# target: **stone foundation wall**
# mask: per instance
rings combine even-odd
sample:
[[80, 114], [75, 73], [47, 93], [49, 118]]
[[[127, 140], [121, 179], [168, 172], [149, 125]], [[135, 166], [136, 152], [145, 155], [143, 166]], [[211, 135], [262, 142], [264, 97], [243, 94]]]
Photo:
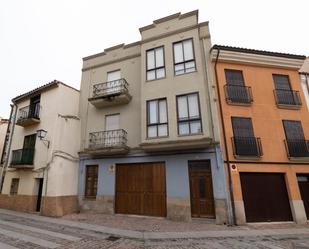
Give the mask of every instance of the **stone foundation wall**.
[[26, 212], [35, 212], [36, 206], [37, 197], [36, 196], [24, 195], [12, 195], [0, 194], [0, 208], [8, 209], [17, 211]]
[[42, 197], [41, 208], [41, 214], [47, 216], [55, 217], [59, 217], [63, 216], [67, 214], [74, 213], [78, 212], [79, 208], [78, 207], [78, 197], [76, 196], [64, 196], [50, 197], [46, 196], [48, 197]]
[[[59, 217], [68, 214], [73, 213], [78, 211], [78, 200], [77, 196], [60, 196], [58, 197], [42, 197], [41, 206], [41, 214], [47, 216]], [[8, 195], [0, 194], [0, 208], [8, 209], [17, 211], [26, 212], [36, 212], [37, 196], [23, 195], [16, 195], [12, 196]]]
[[175, 198], [167, 197], [167, 218], [171, 220], [178, 221], [183, 221], [187, 222], [191, 221], [191, 214], [190, 199], [188, 198]]
[[114, 214], [114, 196], [109, 196], [105, 195], [107, 196], [97, 196], [97, 198], [95, 199], [85, 199], [83, 196], [79, 197], [79, 207], [81, 211], [88, 212], [94, 212], [108, 214]]

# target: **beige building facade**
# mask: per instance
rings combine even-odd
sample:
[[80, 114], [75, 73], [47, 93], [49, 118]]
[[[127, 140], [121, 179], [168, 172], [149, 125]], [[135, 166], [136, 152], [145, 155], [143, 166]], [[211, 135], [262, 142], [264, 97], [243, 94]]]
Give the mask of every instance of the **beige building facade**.
[[78, 114], [79, 91], [61, 82], [55, 80], [49, 83], [22, 95], [15, 97], [12, 101], [14, 105], [9, 139], [6, 147], [8, 151], [5, 163], [5, 176], [2, 191], [0, 197], [0, 207], [27, 212], [39, 212], [44, 215], [51, 216], [61, 216], [65, 214], [77, 211], [78, 152], [80, 145], [79, 140], [80, 122]]
[[79, 187], [78, 191], [81, 211], [89, 210], [105, 213], [135, 214], [166, 217], [175, 220], [190, 221], [192, 217], [210, 218], [219, 224], [228, 223], [229, 198], [226, 189], [226, 178], [219, 146], [219, 138], [218, 121], [209, 52], [211, 46], [208, 22], [198, 23], [198, 10], [183, 14], [178, 13], [155, 21], [150, 25], [140, 28], [141, 40], [131, 44], [122, 44], [106, 49], [101, 53], [85, 57], [83, 61], [80, 102], [81, 136]]

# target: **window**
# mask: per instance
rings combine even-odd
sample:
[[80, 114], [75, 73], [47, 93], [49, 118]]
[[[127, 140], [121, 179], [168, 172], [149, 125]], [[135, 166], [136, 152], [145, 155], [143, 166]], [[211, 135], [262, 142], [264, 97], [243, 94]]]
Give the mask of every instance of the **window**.
[[167, 107], [167, 102], [165, 98], [164, 99], [160, 99], [147, 101], [147, 136], [148, 138], [161, 137], [168, 136], [168, 128]]
[[275, 89], [282, 90], [291, 90], [289, 79], [290, 78], [286, 75], [282, 75], [274, 74], [273, 77], [275, 85]]
[[283, 124], [285, 132], [286, 140], [287, 141], [285, 141], [288, 154], [288, 157], [309, 157], [309, 141], [306, 141], [305, 138], [302, 126], [300, 121], [287, 120], [283, 120]]
[[97, 193], [98, 175], [98, 165], [87, 165], [86, 168], [86, 180], [85, 193], [85, 197], [88, 198], [96, 198]]
[[122, 85], [121, 76], [121, 71], [119, 70], [115, 70], [117, 71], [108, 72], [107, 75], [107, 82], [103, 90], [105, 93], [109, 94], [118, 93], [120, 90], [121, 92], [121, 83]]
[[275, 94], [276, 102], [280, 107], [285, 106], [293, 106], [300, 107], [301, 105], [301, 101], [300, 96], [298, 91], [293, 91], [290, 84], [289, 77], [290, 76], [286, 75], [273, 74], [273, 78], [275, 86]]
[[177, 96], [177, 100], [178, 122], [178, 134], [180, 135], [184, 135], [197, 134], [202, 133], [202, 128], [200, 111], [199, 104], [199, 98], [198, 93], [194, 93], [192, 94]]
[[17, 195], [18, 191], [19, 182], [19, 178], [12, 178], [10, 191], [10, 195]]
[[243, 75], [242, 71], [238, 70], [224, 69], [225, 73], [226, 81], [225, 89], [226, 99], [228, 103], [241, 103], [248, 104], [252, 102], [252, 97], [251, 88], [245, 86]]
[[238, 156], [247, 156], [260, 157], [262, 154], [262, 149], [260, 139], [255, 137], [254, 134], [252, 122], [251, 118], [236, 117], [232, 117], [232, 125], [234, 137], [232, 138], [233, 144], [234, 154]]
[[302, 127], [301, 122], [299, 121], [283, 120], [283, 124], [285, 132], [285, 133], [287, 140], [304, 140], [304, 135]]
[[234, 137], [254, 137], [253, 127], [251, 118], [236, 117], [232, 117], [232, 124]]
[[146, 61], [147, 67], [146, 74], [147, 80], [153, 80], [163, 78], [165, 77], [165, 73], [164, 54], [164, 48], [162, 47], [158, 47], [158, 48], [147, 50], [146, 54], [147, 63]]
[[178, 75], [190, 72], [196, 71], [195, 59], [194, 55], [193, 42], [192, 38], [184, 41], [177, 42], [173, 44], [174, 56], [174, 69], [175, 75]]
[[238, 70], [225, 69], [226, 84], [231, 85], [244, 86], [244, 80], [242, 71]]

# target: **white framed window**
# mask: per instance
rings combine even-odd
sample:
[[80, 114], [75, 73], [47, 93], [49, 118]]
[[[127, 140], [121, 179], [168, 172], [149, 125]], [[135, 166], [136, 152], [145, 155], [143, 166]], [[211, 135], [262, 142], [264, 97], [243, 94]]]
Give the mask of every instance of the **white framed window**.
[[107, 80], [106, 85], [104, 91], [110, 94], [119, 92], [121, 89], [121, 71], [119, 70], [115, 70], [117, 71], [108, 72], [107, 75]]
[[191, 93], [193, 94], [181, 95], [177, 96], [177, 105], [178, 127], [178, 134], [181, 135], [185, 135], [198, 134], [202, 133], [202, 127], [200, 111], [199, 102], [199, 98], [198, 93]]
[[152, 49], [146, 51], [146, 68], [147, 66], [146, 73], [146, 77], [148, 81], [157, 79], [164, 78], [165, 76], [165, 71], [164, 52], [164, 46]]
[[193, 39], [189, 39], [173, 43], [174, 61], [174, 71], [175, 75], [178, 75], [191, 72], [196, 71], [196, 66], [194, 52], [193, 43]]
[[150, 138], [160, 137], [164, 137], [168, 136], [168, 122], [167, 107], [167, 103], [166, 98], [162, 98], [164, 99], [159, 99], [147, 101], [147, 137]]

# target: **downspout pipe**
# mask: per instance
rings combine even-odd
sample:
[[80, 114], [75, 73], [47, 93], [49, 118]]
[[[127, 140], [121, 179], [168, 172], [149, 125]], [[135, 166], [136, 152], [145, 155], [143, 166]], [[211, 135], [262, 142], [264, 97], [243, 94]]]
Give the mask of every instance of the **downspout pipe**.
[[217, 66], [219, 58], [220, 52], [220, 48], [214, 48], [218, 51], [217, 52], [214, 69], [215, 73], [215, 77], [217, 92], [219, 103], [220, 114], [220, 118], [222, 123], [222, 127], [223, 139], [225, 150], [224, 148], [226, 160], [228, 176], [229, 186], [230, 191], [229, 191], [232, 209], [233, 218], [232, 221], [232, 225], [236, 225], [235, 206], [234, 201], [233, 190], [231, 173], [230, 166], [230, 162], [228, 150], [226, 135], [225, 123], [224, 122], [223, 111], [221, 99], [221, 94], [219, 85], [218, 76]]
[[[7, 153], [5, 161], [1, 171], [0, 178], [0, 193], [2, 192], [3, 180], [5, 176], [5, 173], [7, 169], [9, 162], [10, 155], [11, 151], [11, 146], [14, 132], [16, 120], [17, 112], [17, 104], [13, 102], [13, 104], [11, 104], [11, 112], [8, 127], [7, 132], [8, 132], [10, 128], [9, 126], [12, 124], [12, 129], [11, 129], [9, 138], [8, 145]], [[13, 116], [12, 117], [13, 109], [15, 108], [14, 112], [15, 111]]]

